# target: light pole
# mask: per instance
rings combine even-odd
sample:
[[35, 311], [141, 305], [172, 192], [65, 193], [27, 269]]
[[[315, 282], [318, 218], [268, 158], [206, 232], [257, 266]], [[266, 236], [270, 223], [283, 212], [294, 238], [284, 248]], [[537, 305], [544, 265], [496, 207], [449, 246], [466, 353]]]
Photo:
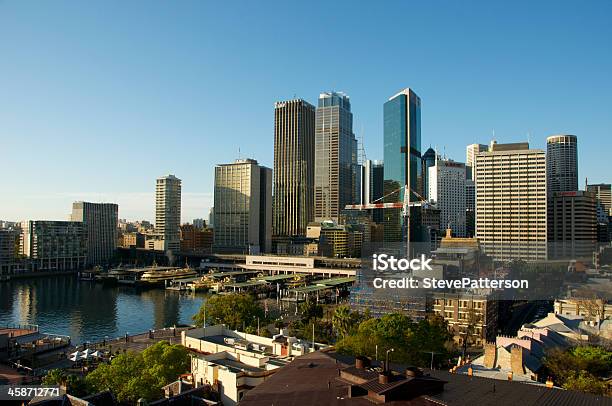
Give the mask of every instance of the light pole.
[[389, 354], [390, 352], [394, 352], [394, 348], [393, 348], [386, 350], [386, 356], [385, 369], [384, 367], [385, 372], [389, 370]]

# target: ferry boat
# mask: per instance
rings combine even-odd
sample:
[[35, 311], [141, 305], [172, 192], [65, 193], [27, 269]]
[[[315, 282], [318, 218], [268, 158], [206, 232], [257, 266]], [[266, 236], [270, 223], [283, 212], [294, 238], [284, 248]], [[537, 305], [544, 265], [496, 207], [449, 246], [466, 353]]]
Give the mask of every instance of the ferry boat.
[[159, 267], [151, 267], [146, 270], [140, 277], [137, 282], [137, 286], [163, 286], [169, 281], [179, 279], [193, 278], [199, 275], [196, 270], [189, 268]]
[[95, 266], [94, 268], [87, 270], [80, 271], [78, 276], [79, 280], [86, 281], [95, 281], [97, 276], [102, 273], [102, 268], [99, 266]]

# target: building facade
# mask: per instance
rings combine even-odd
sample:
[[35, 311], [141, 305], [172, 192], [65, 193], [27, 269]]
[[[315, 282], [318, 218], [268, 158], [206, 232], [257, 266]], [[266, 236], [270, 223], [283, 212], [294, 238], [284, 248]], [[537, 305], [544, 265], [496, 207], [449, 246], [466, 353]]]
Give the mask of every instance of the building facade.
[[466, 147], [466, 178], [470, 180], [475, 180], [475, 169], [476, 155], [481, 152], [485, 152], [489, 150], [489, 146], [484, 144], [471, 144]]
[[555, 259], [585, 257], [590, 258], [596, 249], [597, 237], [596, 200], [594, 192], [576, 191], [566, 191], [564, 192], [554, 192], [549, 198], [548, 238], [550, 251], [549, 255], [551, 259]]
[[155, 229], [156, 233], [162, 235], [163, 241], [163, 251], [180, 251], [180, 230], [179, 232], [181, 213], [181, 180], [173, 175], [168, 175], [157, 179], [156, 190], [156, 206]]
[[214, 214], [215, 221], [214, 244], [215, 250], [222, 252], [251, 253], [271, 252], [272, 210], [272, 170], [259, 165], [255, 159], [242, 159], [230, 164], [216, 165], [215, 171]]
[[20, 241], [20, 254], [29, 258], [30, 266], [33, 270], [77, 270], [82, 269], [86, 266], [87, 250], [87, 232], [83, 222], [71, 221], [52, 221], [30, 220], [22, 223]]
[[115, 254], [118, 240], [118, 205], [113, 203], [74, 202], [72, 208], [71, 220], [83, 222], [87, 233], [87, 264], [90, 266], [103, 265], [108, 263], [112, 259]]
[[476, 235], [480, 240], [486, 253], [497, 259], [547, 260], [547, 229], [546, 160], [544, 150], [530, 149], [528, 143], [506, 144], [492, 143], [490, 150], [476, 155]]
[[554, 135], [547, 138], [547, 152], [546, 159], [548, 196], [551, 198], [554, 192], [578, 191], [578, 167], [577, 144], [577, 137], [574, 135]]
[[[421, 100], [412, 90], [407, 88], [393, 96], [384, 104], [384, 188], [385, 202], [404, 202], [404, 186], [408, 185], [411, 190], [423, 196], [423, 189], [421, 147]], [[401, 214], [401, 209], [385, 209], [384, 214], [384, 234], [386, 242], [397, 242], [403, 240], [403, 218]], [[421, 236], [420, 222], [412, 220], [409, 232], [412, 240], [418, 241]], [[415, 200], [418, 196], [411, 192], [410, 200]]]
[[357, 167], [357, 143], [352, 129], [353, 119], [349, 97], [345, 93], [335, 92], [320, 93], [316, 111], [315, 126], [315, 148], [314, 213], [315, 221], [331, 220], [337, 222], [341, 212], [347, 204], [355, 204], [359, 198], [355, 194], [358, 177], [355, 171]]
[[428, 178], [429, 188], [429, 200], [435, 202], [440, 212], [441, 229], [445, 229], [450, 228], [456, 236], [464, 237], [466, 233], [466, 171], [465, 164], [456, 162], [450, 160], [436, 159], [433, 166], [429, 168]]
[[591, 184], [587, 185], [587, 191], [593, 192], [596, 194], [596, 198], [599, 204], [603, 207], [604, 211], [608, 216], [612, 216], [612, 184], [602, 184]]
[[[273, 209], [273, 237], [305, 236], [308, 223], [314, 220], [314, 178], [315, 134], [315, 107], [301, 99], [296, 99], [275, 103], [274, 120], [274, 186]], [[215, 217], [215, 229], [218, 221]]]

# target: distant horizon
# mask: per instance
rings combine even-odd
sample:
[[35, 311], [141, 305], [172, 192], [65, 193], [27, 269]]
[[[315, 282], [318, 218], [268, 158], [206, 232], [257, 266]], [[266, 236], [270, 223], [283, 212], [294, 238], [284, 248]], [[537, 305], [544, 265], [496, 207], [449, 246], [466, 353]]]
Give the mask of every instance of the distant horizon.
[[529, 141], [532, 148], [546, 149], [546, 136], [570, 133], [578, 137], [579, 183], [612, 183], [609, 161], [612, 149], [612, 61], [608, 41], [612, 36], [612, 2], [596, 1], [577, 7], [573, 1], [516, 2], [511, 5], [482, 1], [434, 5], [411, 1], [359, 4], [343, 1], [287, 4], [279, 2], [227, 4], [193, 1], [170, 4], [164, 1], [84, 3], [65, 1], [31, 4], [9, 0], [0, 2], [0, 45], [1, 62], [0, 143], [6, 192], [0, 196], [0, 219], [7, 221], [67, 219], [74, 201], [110, 202], [119, 204], [119, 217], [132, 221], [154, 219], [155, 178], [171, 172], [183, 181], [181, 223], [207, 217], [213, 201], [214, 166], [247, 156], [273, 169], [273, 103], [299, 97], [314, 105], [320, 93], [339, 90], [350, 96], [356, 139], [363, 138], [367, 159], [383, 160], [383, 102], [408, 86], [422, 99], [422, 152], [431, 146], [455, 161], [465, 162], [465, 146], [475, 143], [488, 144], [493, 138], [502, 143]]

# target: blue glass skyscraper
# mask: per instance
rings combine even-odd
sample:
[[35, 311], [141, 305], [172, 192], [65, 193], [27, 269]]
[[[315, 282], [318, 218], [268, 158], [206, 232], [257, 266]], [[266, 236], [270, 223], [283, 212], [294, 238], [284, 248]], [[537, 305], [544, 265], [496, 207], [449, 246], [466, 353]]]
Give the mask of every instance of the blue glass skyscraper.
[[[423, 197], [423, 179], [421, 149], [421, 100], [411, 89], [406, 88], [389, 99], [384, 105], [384, 193], [386, 202], [401, 202], [404, 198], [404, 191], [399, 189], [404, 185], [408, 185], [412, 191], [411, 201], [419, 200], [415, 192]], [[400, 209], [386, 209], [384, 215], [384, 239], [388, 242], [402, 241], [403, 220]], [[421, 241], [419, 210], [412, 209], [411, 214], [411, 228], [410, 233], [412, 241]]]

